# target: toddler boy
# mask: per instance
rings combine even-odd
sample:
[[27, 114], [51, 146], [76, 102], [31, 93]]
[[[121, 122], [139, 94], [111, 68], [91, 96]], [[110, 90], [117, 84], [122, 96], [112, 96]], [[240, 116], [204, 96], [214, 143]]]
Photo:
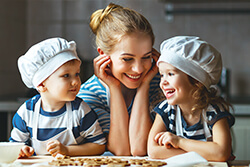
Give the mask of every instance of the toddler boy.
[[27, 157], [33, 155], [34, 151], [37, 154], [50, 154], [55, 157], [58, 153], [71, 156], [84, 155], [97, 155], [102, 154], [105, 150], [105, 146], [106, 140], [97, 120], [97, 115], [84, 101], [76, 96], [80, 88], [81, 82], [79, 75], [81, 62], [76, 52], [76, 45], [74, 41], [69, 42], [61, 38], [52, 38], [43, 41], [31, 47], [25, 55], [21, 56], [18, 60], [18, 67], [23, 81], [28, 88], [33, 88], [37, 90], [39, 94], [28, 100], [19, 108], [13, 119], [13, 129], [9, 140], [13, 142], [25, 142], [27, 145], [22, 148], [19, 157]]

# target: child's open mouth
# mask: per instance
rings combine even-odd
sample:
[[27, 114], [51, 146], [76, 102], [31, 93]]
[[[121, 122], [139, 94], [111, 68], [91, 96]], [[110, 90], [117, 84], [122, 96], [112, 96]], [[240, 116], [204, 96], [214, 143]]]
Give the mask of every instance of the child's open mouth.
[[170, 89], [172, 90], [167, 90], [166, 93], [166, 98], [169, 98], [174, 95], [175, 91], [175, 89]]

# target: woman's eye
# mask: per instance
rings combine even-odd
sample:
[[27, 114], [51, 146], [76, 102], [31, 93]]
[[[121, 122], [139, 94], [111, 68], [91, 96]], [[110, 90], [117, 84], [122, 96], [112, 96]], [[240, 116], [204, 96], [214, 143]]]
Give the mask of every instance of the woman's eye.
[[126, 61], [124, 62], [132, 60], [132, 58], [123, 58], [123, 61]]
[[143, 57], [143, 59], [149, 59], [153, 56], [150, 55], [148, 56]]

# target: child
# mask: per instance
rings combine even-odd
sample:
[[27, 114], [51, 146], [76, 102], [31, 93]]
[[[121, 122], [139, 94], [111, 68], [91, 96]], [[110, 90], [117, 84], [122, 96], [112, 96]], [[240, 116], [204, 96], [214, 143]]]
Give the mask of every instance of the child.
[[50, 154], [54, 156], [61, 154], [72, 156], [83, 155], [93, 155], [102, 154], [105, 150], [105, 146], [106, 140], [98, 123], [96, 114], [86, 103], [76, 96], [80, 88], [81, 82], [79, 75], [81, 62], [76, 53], [76, 45], [74, 41], [69, 42], [61, 38], [52, 38], [43, 41], [31, 47], [25, 55], [21, 56], [18, 60], [18, 66], [23, 81], [27, 87], [37, 89], [40, 94], [26, 101], [18, 110], [13, 119], [13, 129], [11, 133], [10, 141], [15, 142], [21, 142], [30, 143], [32, 147], [27, 146], [23, 147], [18, 158], [31, 156], [34, 152], [37, 154]]
[[160, 86], [167, 99], [158, 104], [154, 110], [157, 114], [149, 135], [148, 146], [148, 153], [150, 157], [162, 159], [168, 158], [175, 155], [193, 151], [198, 153], [209, 161], [227, 161], [231, 155], [232, 150], [231, 141], [230, 128], [234, 123], [234, 118], [229, 112], [229, 104], [220, 97], [216, 96], [216, 90], [210, 86], [217, 84], [220, 78], [222, 67], [222, 62], [220, 53], [214, 48], [206, 42], [197, 37], [187, 36], [179, 36], [166, 40], [161, 45], [161, 55], [157, 63], [161, 77]]

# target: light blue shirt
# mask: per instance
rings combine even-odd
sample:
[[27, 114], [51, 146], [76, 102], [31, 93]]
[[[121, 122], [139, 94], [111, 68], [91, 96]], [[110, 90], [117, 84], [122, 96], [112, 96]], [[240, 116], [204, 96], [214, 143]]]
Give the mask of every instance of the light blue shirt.
[[[109, 89], [104, 86], [103, 85], [95, 75], [94, 75], [90, 78], [84, 83], [82, 85], [78, 95], [81, 98], [96, 112], [98, 116], [98, 120], [102, 128], [104, 133], [109, 133], [110, 123], [110, 117], [109, 96]], [[152, 80], [150, 83], [149, 96], [144, 98], [149, 98], [149, 102], [152, 107], [152, 110], [161, 100], [162, 102], [162, 92], [159, 86], [160, 80], [160, 76], [158, 73]], [[133, 102], [133, 100], [128, 108], [128, 113], [130, 114], [132, 108]]]

